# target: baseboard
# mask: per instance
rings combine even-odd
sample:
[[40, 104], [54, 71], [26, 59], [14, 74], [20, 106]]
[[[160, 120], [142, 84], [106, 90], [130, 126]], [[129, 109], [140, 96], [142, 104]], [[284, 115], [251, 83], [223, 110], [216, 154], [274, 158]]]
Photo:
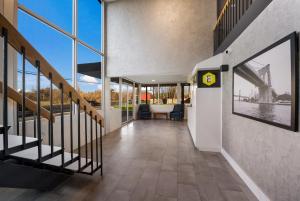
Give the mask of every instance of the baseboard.
[[235, 171], [241, 178], [256, 197], [259, 201], [270, 201], [270, 200], [264, 193], [256, 184], [247, 174], [237, 163], [222, 147], [221, 152], [222, 154], [231, 166]]
[[195, 142], [194, 142], [191, 131], [190, 130], [189, 126], [187, 126], [190, 136], [191, 140], [193, 144], [194, 148], [196, 148]]
[[220, 152], [220, 149], [219, 148], [209, 147], [198, 147], [196, 148], [200, 151], [213, 152]]

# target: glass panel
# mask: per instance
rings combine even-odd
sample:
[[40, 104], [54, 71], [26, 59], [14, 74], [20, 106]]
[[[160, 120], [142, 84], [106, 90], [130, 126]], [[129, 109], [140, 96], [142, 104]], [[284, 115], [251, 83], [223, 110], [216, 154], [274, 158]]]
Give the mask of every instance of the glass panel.
[[100, 51], [101, 49], [101, 5], [99, 1], [97, 0], [78, 0], [78, 38], [88, 44]]
[[72, 40], [49, 27], [42, 23], [36, 20], [25, 13], [19, 10], [18, 13], [18, 29], [21, 34], [33, 45], [33, 47], [37, 49], [41, 55], [45, 57], [48, 62], [70, 83], [72, 83]]
[[177, 99], [176, 86], [161, 86], [160, 89], [160, 99], [162, 99], [162, 103], [165, 104], [175, 104], [177, 103]]
[[124, 84], [122, 84], [122, 122], [126, 122], [127, 120], [127, 97], [128, 89], [128, 85]]
[[127, 106], [128, 110], [128, 120], [132, 120], [133, 118], [133, 86], [129, 85], [128, 86], [128, 108]]
[[149, 86], [148, 85], [147, 90], [148, 95], [147, 96], [149, 105], [150, 104], [157, 104], [158, 102], [158, 86]]
[[141, 87], [141, 95], [140, 93], [141, 104], [146, 104], [146, 87]]
[[153, 89], [153, 104], [158, 104], [159, 102], [158, 98], [159, 90], [158, 86], [154, 86]]
[[34, 13], [46, 19], [52, 23], [56, 25], [62, 29], [70, 33], [72, 33], [72, 0], [43, 0], [42, 2], [38, 2], [33, 0], [18, 0], [19, 4], [24, 6], [29, 9]]
[[191, 95], [190, 90], [190, 86], [184, 86], [184, 103], [188, 103], [186, 104], [190, 103], [190, 99]]
[[[30, 99], [35, 102], [36, 102], [37, 86], [36, 84], [37, 82], [36, 77], [37, 79], [37, 69], [27, 61], [26, 60], [25, 67], [25, 93], [26, 97]], [[18, 54], [17, 56], [18, 60], [18, 68], [17, 73], [18, 71], [17, 78], [17, 89], [20, 94], [22, 94], [22, 55]], [[26, 117], [30, 117], [31, 120], [33, 117], [33, 112], [27, 109], [26, 110]], [[20, 105], [19, 107], [19, 112], [18, 114], [20, 118], [22, 114], [22, 109]]]
[[135, 86], [135, 94], [136, 98], [135, 102], [136, 100], [136, 104], [139, 104], [139, 99], [140, 98], [139, 94], [140, 96], [139, 91], [139, 87], [137, 86]]
[[154, 93], [152, 85], [151, 87], [147, 87], [147, 103], [149, 104], [153, 104], [154, 102]]
[[[25, 93], [26, 97], [36, 102], [37, 94], [37, 68], [30, 63], [26, 60], [25, 67]], [[50, 110], [50, 82], [47, 77], [41, 74], [40, 81], [40, 90], [41, 106], [49, 110]], [[54, 113], [58, 113], [60, 112], [61, 100], [61, 93], [59, 89], [55, 86], [53, 84], [53, 111]], [[18, 54], [18, 62], [17, 89], [20, 94], [22, 94], [22, 55]], [[67, 112], [69, 111], [69, 102], [68, 98], [65, 94], [64, 97], [64, 104], [65, 106], [64, 111]], [[32, 111], [26, 109], [26, 117], [32, 117], [33, 113]], [[21, 107], [19, 107], [19, 115], [21, 115]]]
[[111, 106], [115, 108], [119, 108], [119, 99], [120, 87], [119, 83], [111, 82], [110, 82], [111, 98]]
[[90, 104], [98, 109], [101, 109], [102, 84], [101, 73], [101, 56], [97, 54], [91, 50], [82, 45], [78, 45], [78, 55], [77, 74], [77, 78], [78, 90], [80, 93]]

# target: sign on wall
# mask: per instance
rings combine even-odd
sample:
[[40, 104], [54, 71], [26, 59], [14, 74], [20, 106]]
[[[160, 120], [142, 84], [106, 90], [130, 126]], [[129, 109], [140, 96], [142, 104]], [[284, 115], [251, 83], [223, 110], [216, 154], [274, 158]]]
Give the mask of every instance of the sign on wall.
[[216, 88], [220, 87], [221, 83], [220, 76], [220, 70], [200, 70], [199, 72], [198, 70], [197, 80], [198, 84], [198, 88]]

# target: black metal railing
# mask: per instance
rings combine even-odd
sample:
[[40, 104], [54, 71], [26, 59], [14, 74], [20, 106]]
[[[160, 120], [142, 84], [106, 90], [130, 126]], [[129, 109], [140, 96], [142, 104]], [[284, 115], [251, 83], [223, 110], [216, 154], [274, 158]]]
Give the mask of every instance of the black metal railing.
[[[57, 72], [55, 70], [47, 69], [47, 75], [45, 72], [45, 62], [41, 62], [42, 56], [38, 54], [36, 50], [31, 47], [28, 43], [4, 18], [0, 13], [0, 26], [2, 30], [2, 36], [4, 40], [3, 53], [3, 119], [3, 150], [4, 156], [9, 157], [9, 154], [18, 152], [31, 147], [37, 146], [37, 154], [38, 158], [35, 162], [41, 163], [54, 157], [60, 155], [61, 157], [61, 164], [60, 168], [64, 168], [76, 161], [78, 161], [78, 172], [92, 174], [101, 168], [101, 176], [102, 174], [102, 117], [99, 118], [99, 115], [94, 108], [87, 103], [72, 87], [62, 80], [58, 82], [61, 78], [52, 76]], [[21, 106], [17, 105], [16, 109], [18, 122], [17, 123], [17, 135], [20, 135], [19, 124], [21, 123], [22, 146], [17, 149], [14, 147], [12, 150], [8, 145], [9, 136], [8, 131], [9, 127], [8, 122], [8, 98], [13, 98], [8, 96], [8, 44], [22, 55], [22, 89], [21, 98], [22, 102]], [[26, 60], [35, 65], [33, 66], [37, 69], [36, 80], [36, 111], [32, 111], [34, 115], [34, 137], [37, 137], [37, 141], [29, 146], [26, 141], [27, 137], [26, 128], [26, 110], [30, 109], [26, 106], [25, 87], [26, 80], [25, 73], [26, 71], [25, 66]], [[50, 106], [50, 117], [48, 120], [48, 141], [47, 145], [51, 147], [51, 152], [46, 155], [43, 152], [42, 124], [41, 120], [43, 117], [41, 111], [42, 107], [40, 94], [41, 90], [41, 76], [45, 76], [50, 82]], [[60, 150], [54, 150], [54, 141], [53, 126], [54, 122], [53, 109], [53, 85], [55, 85], [59, 88], [60, 92]], [[65, 129], [65, 117], [64, 96], [68, 96], [70, 113], [70, 133], [66, 134]], [[73, 116], [73, 104], [78, 108], [77, 112], [78, 124], [77, 131], [78, 146], [74, 147]], [[80, 121], [81, 115], [81, 108], [84, 109], [84, 144], [81, 143]], [[70, 138], [70, 160], [65, 160], [65, 149], [66, 145], [65, 138], [68, 134]], [[90, 136], [90, 141], [88, 141], [88, 134], [87, 129], [88, 125], [87, 116], [89, 116]], [[19, 107], [22, 107], [21, 121], [19, 121]], [[85, 152], [83, 156], [81, 152], [81, 147], [85, 146]], [[91, 172], [85, 172], [84, 169], [88, 167], [89, 165]], [[85, 165], [82, 164], [81, 157], [85, 158]], [[94, 129], [93, 125], [95, 125], [96, 136], [93, 135]], [[97, 127], [100, 126], [100, 136], [98, 134]], [[24, 45], [18, 49], [17, 45], [22, 45], [22, 41]], [[9, 37], [16, 37], [12, 40], [9, 40]], [[88, 152], [88, 145], [90, 148], [90, 155]], [[6, 25], [10, 28], [6, 29], [5, 25]], [[32, 58], [34, 54], [37, 58]], [[94, 156], [94, 151], [96, 151], [96, 156]], [[29, 57], [26, 55], [31, 52]], [[96, 142], [94, 147], [92, 143]], [[9, 33], [10, 29], [13, 33]], [[100, 138], [100, 143], [98, 142]]]
[[4, 45], [3, 50], [3, 74], [3, 125], [4, 129], [3, 138], [3, 146], [4, 154], [5, 156], [9, 154], [8, 145], [8, 128], [9, 130], [8, 123], [8, 33], [7, 29], [2, 29], [2, 33]]
[[217, 22], [214, 28], [214, 47], [215, 51], [218, 48], [231, 32], [239, 21], [249, 8], [255, 0], [227, 0], [217, 20]]

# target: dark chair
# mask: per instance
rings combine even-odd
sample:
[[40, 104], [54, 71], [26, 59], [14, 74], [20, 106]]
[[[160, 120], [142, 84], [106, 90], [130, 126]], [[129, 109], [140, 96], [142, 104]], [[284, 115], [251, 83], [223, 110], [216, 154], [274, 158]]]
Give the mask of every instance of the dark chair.
[[[1, 124], [0, 127], [0, 134], [4, 134], [4, 128]], [[8, 130], [12, 127], [8, 125]]]
[[141, 119], [151, 119], [152, 113], [151, 115], [150, 106], [147, 104], [142, 104], [139, 106], [138, 113], [138, 118]]
[[181, 104], [177, 104], [173, 106], [175, 107], [174, 108], [172, 112], [170, 112], [170, 119], [173, 120], [171, 119], [178, 120], [182, 120], [184, 116], [183, 109]]

